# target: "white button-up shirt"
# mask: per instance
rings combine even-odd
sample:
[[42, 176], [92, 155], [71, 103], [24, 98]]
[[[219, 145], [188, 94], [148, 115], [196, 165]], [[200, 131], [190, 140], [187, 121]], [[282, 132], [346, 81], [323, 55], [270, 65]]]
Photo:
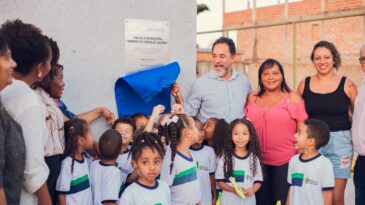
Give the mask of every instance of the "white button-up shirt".
[[214, 72], [210, 72], [196, 80], [193, 85], [189, 96], [186, 101], [184, 106], [187, 113], [193, 116], [197, 116], [199, 120], [203, 123], [208, 119], [212, 117], [225, 119], [229, 123], [238, 118], [242, 118], [244, 115], [244, 108], [247, 97], [251, 91], [251, 86], [247, 77], [239, 73], [233, 69], [231, 78], [227, 80], [216, 76]]
[[357, 153], [362, 156], [365, 156], [365, 80], [364, 78], [361, 84], [358, 89], [358, 94], [355, 103], [352, 126], [352, 135], [354, 148]]

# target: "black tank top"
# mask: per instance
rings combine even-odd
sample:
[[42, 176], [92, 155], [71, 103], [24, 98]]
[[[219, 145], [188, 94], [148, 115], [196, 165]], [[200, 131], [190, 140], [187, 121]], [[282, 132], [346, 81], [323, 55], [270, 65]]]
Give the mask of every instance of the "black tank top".
[[303, 96], [305, 103], [305, 107], [308, 114], [309, 118], [319, 119], [327, 123], [331, 131], [347, 130], [351, 130], [351, 124], [348, 113], [350, 105], [350, 101], [349, 97], [345, 94], [344, 88], [346, 77], [342, 77], [338, 87], [334, 92], [325, 94], [315, 93], [310, 90], [310, 83], [311, 77], [307, 77], [305, 80], [305, 85], [304, 89]]

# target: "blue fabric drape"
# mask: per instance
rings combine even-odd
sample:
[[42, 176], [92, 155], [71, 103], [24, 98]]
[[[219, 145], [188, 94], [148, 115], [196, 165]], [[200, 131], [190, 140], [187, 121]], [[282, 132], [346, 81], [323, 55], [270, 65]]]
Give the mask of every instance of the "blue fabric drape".
[[167, 65], [155, 67], [136, 72], [120, 78], [116, 81], [114, 91], [115, 89], [115, 95], [119, 117], [125, 117], [140, 112], [149, 115], [151, 114], [154, 106], [161, 104], [165, 106], [165, 112], [171, 112], [170, 86], [175, 82], [180, 72], [180, 65], [176, 62]]

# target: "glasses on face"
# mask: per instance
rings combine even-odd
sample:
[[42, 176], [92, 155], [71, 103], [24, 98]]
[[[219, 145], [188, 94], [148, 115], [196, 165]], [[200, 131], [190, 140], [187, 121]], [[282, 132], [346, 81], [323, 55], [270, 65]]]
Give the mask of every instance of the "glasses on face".
[[365, 63], [365, 56], [361, 56], [359, 59], [359, 60], [361, 63]]

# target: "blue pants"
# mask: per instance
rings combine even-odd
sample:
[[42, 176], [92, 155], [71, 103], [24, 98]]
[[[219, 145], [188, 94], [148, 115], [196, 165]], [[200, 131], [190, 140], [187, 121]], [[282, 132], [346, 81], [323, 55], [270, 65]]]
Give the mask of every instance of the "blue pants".
[[354, 176], [355, 194], [355, 201], [356, 205], [364, 205], [365, 203], [365, 156], [358, 156], [358, 158], [357, 158], [354, 170]]

